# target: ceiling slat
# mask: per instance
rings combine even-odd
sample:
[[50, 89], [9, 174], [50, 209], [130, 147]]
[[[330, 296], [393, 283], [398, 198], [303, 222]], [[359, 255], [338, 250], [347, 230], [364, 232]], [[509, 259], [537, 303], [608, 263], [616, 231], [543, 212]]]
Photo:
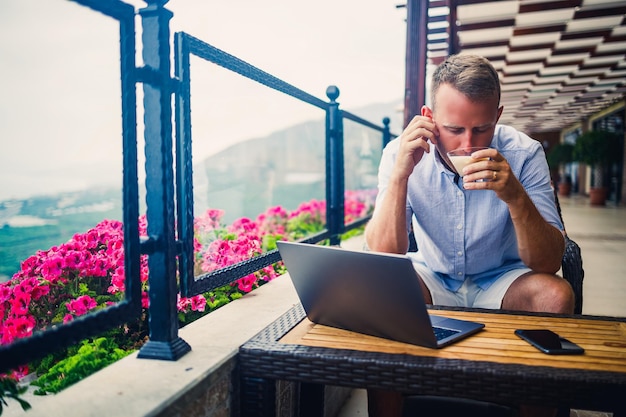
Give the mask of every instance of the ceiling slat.
[[[563, 129], [624, 97], [626, 89], [626, 1], [544, 0], [501, 1], [491, 0], [430, 0], [429, 7], [451, 7], [451, 15], [456, 16], [456, 30], [429, 28], [429, 55], [431, 63], [436, 64], [445, 58], [447, 44], [458, 45], [459, 53], [477, 53], [489, 59], [498, 70], [502, 85], [502, 102], [504, 110], [501, 120], [529, 133]], [[441, 26], [442, 15], [429, 19]], [[458, 38], [451, 40], [444, 33], [455, 33]]]

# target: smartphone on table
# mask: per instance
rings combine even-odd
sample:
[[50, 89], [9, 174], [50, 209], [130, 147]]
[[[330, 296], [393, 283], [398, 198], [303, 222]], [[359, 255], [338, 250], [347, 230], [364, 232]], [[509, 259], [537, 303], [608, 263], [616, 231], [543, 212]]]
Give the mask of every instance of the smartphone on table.
[[529, 329], [527, 330], [520, 329], [515, 330], [515, 334], [546, 354], [584, 354], [584, 349], [580, 346], [560, 336], [556, 333], [550, 330], [544, 329]]

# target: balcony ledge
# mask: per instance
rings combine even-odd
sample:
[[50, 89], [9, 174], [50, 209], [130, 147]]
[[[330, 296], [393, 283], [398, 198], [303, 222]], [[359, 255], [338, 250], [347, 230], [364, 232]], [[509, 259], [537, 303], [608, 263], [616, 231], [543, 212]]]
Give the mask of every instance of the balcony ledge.
[[[204, 385], [203, 381], [211, 380], [211, 375], [236, 356], [240, 346], [299, 302], [289, 276], [285, 274], [237, 300], [188, 325], [179, 331], [179, 336], [191, 345], [192, 350], [176, 361], [165, 361], [137, 358], [137, 353], [132, 354], [54, 396], [25, 396], [33, 408], [27, 412], [27, 417], [42, 416], [48, 417], [85, 416], [93, 417], [120, 416], [124, 417], [170, 415], [172, 405], [178, 402], [187, 402], [194, 397], [184, 398], [186, 394], [194, 392], [194, 388]], [[9, 417], [26, 415], [16, 401], [9, 399], [3, 415]], [[174, 409], [190, 404], [177, 404]]]

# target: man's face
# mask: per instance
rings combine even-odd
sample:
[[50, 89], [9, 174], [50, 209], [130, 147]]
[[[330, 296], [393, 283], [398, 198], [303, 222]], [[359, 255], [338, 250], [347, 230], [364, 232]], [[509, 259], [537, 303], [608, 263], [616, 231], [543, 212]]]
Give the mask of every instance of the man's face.
[[502, 107], [498, 108], [497, 98], [482, 102], [474, 102], [448, 84], [443, 84], [438, 89], [435, 102], [437, 106], [433, 109], [424, 108], [423, 114], [432, 118], [437, 127], [439, 135], [436, 142], [436, 146], [441, 154], [445, 155], [448, 151], [459, 148], [483, 146], [489, 146], [492, 140], [496, 124], [502, 112]]

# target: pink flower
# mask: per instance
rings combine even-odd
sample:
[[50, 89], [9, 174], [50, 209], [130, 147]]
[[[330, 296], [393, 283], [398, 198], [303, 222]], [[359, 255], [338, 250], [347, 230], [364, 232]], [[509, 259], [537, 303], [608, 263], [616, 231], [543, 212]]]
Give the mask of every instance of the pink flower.
[[146, 283], [148, 280], [149, 275], [148, 264], [147, 255], [142, 255], [140, 260], [141, 264], [140, 269], [140, 279], [142, 283]]
[[111, 277], [111, 284], [106, 291], [111, 294], [115, 294], [119, 292], [123, 292], [125, 289], [125, 280], [124, 267], [120, 268], [117, 268]]
[[39, 266], [39, 256], [37, 255], [33, 255], [21, 263], [21, 269], [19, 273], [17, 274], [22, 273], [26, 276], [32, 276], [37, 274], [36, 270]]
[[202, 243], [195, 237], [194, 236], [193, 243], [193, 247], [194, 253], [199, 253], [202, 249]]
[[21, 317], [11, 317], [4, 321], [2, 328], [0, 331], [2, 335], [0, 342], [2, 344], [8, 344], [16, 339], [30, 336], [35, 326], [35, 321], [33, 317], [29, 316], [23, 316]]
[[194, 311], [204, 312], [206, 307], [206, 300], [203, 295], [198, 295], [191, 298], [191, 309]]
[[63, 258], [57, 255], [53, 254], [45, 259], [41, 267], [41, 274], [42, 278], [53, 283], [57, 281], [61, 278], [63, 265]]
[[40, 285], [42, 284], [38, 285], [32, 289], [31, 294], [32, 300], [38, 300], [45, 295], [49, 294], [50, 290], [50, 286], [48, 285]]
[[87, 295], [83, 295], [65, 304], [69, 312], [75, 316], [80, 316], [85, 314], [89, 311], [97, 307], [97, 303], [94, 299]]
[[31, 294], [22, 292], [17, 291], [19, 292], [14, 292], [14, 296], [12, 300], [10, 300], [11, 308], [11, 314], [15, 317], [26, 315], [28, 312], [29, 305], [31, 301]]
[[38, 286], [38, 281], [36, 278], [32, 277], [24, 279], [17, 284], [14, 288], [14, 292], [25, 293], [30, 293], [37, 284]]
[[246, 293], [251, 292], [254, 287], [257, 281], [257, 277], [252, 274], [251, 274], [239, 279], [236, 281], [239, 289], [242, 291]]
[[257, 229], [257, 225], [251, 220], [247, 218], [240, 218], [234, 222], [228, 229], [229, 231], [241, 233], [246, 234], [254, 233]]
[[190, 300], [186, 297], [182, 297], [179, 292], [177, 296], [177, 310], [180, 312], [186, 312], [187, 308], [190, 304]]
[[141, 304], [142, 302], [142, 308], [147, 309], [149, 308], [149, 296], [147, 292], [148, 291], [142, 291], [141, 298], [142, 296]]
[[220, 227], [220, 222], [224, 212], [223, 210], [213, 209], [208, 209], [203, 215], [195, 219], [194, 223], [199, 232], [204, 232], [211, 231]]
[[12, 293], [12, 291], [10, 287], [9, 286], [9, 282], [5, 282], [0, 284], [0, 304], [4, 303], [4, 302], [8, 301]]
[[147, 237], [147, 219], [146, 215], [140, 215], [138, 221], [139, 236], [142, 237]]
[[[270, 265], [265, 267], [260, 271], [261, 277], [264, 281], [270, 281], [279, 276], [280, 275], [275, 269], [273, 265]], [[278, 265], [282, 265], [282, 261], [278, 263]]]

